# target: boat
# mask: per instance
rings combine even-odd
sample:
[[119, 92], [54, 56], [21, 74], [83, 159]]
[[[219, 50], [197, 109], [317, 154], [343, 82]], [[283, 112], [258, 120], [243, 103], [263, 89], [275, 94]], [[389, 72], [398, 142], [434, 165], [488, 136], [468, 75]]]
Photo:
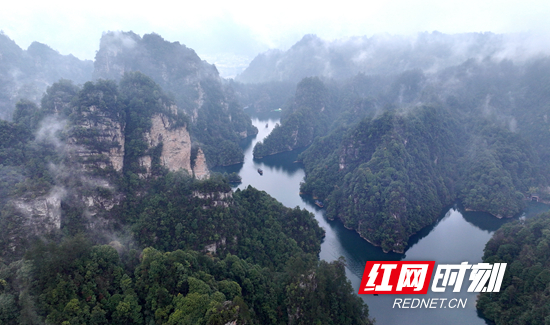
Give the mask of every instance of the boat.
[[260, 175], [263, 175], [263, 170], [259, 168], [257, 169], [259, 170], [257, 170]]
[[324, 206], [322, 202], [318, 200], [316, 200], [315, 203], [318, 207], [323, 208]]

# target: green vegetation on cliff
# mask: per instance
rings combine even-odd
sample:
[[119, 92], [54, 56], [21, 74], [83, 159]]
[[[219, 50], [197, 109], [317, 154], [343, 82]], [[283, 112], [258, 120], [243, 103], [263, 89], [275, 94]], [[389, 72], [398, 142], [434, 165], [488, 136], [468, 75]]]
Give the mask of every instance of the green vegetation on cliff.
[[254, 152], [255, 158], [308, 146], [299, 158], [304, 164], [307, 176], [300, 190], [318, 197], [325, 203], [329, 217], [341, 219], [346, 226], [359, 232], [363, 237], [387, 250], [403, 251], [411, 234], [434, 222], [441, 208], [459, 199], [467, 210], [485, 211], [499, 217], [510, 217], [519, 213], [524, 207], [524, 200], [533, 195], [546, 200], [550, 198], [548, 173], [550, 167], [548, 163], [550, 134], [547, 88], [550, 80], [544, 74], [550, 72], [549, 59], [543, 58], [517, 65], [505, 59], [501, 62], [468, 60], [461, 64], [428, 74], [418, 70], [409, 70], [396, 75], [368, 76], [360, 74], [344, 82], [321, 81], [316, 78], [306, 78], [297, 87], [296, 94], [280, 123], [263, 142], [256, 145]]
[[[422, 107], [409, 116], [388, 112], [375, 119], [365, 119], [344, 136], [333, 136], [341, 139], [325, 158], [320, 160], [313, 158], [321, 148], [331, 143], [330, 139], [320, 139], [302, 155], [308, 177], [301, 190], [319, 197], [324, 200], [329, 218], [339, 217], [347, 227], [354, 229], [369, 241], [382, 246], [384, 250], [404, 251], [408, 237], [420, 229], [434, 222], [443, 206], [451, 201], [454, 193], [450, 184], [456, 161], [455, 151], [449, 150], [458, 146], [451, 130], [458, 127], [445, 113], [432, 107]], [[443, 121], [448, 122], [444, 128]]]
[[329, 218], [339, 218], [349, 228], [354, 229], [369, 241], [387, 250], [404, 251], [409, 237], [424, 227], [434, 223], [442, 208], [458, 199], [469, 209], [485, 211], [501, 217], [515, 215], [523, 209], [524, 199], [530, 188], [544, 184], [545, 178], [537, 164], [537, 157], [521, 138], [508, 130], [485, 126], [474, 136], [466, 134], [464, 128], [448, 111], [440, 107], [423, 106], [404, 113], [389, 111], [374, 119], [366, 118], [349, 131], [338, 129], [328, 136], [319, 138], [300, 156], [306, 168], [307, 178], [301, 187], [302, 191], [319, 197], [325, 204]]
[[276, 126], [268, 137], [262, 142], [258, 142], [254, 148], [254, 157], [258, 158], [306, 146], [312, 143], [314, 138], [327, 133], [330, 124], [331, 112], [331, 107], [329, 91], [318, 78], [306, 78], [297, 85], [294, 101], [289, 107], [285, 109], [285, 114], [281, 120], [281, 124]]
[[[370, 324], [367, 307], [353, 291], [345, 275], [344, 260], [328, 263], [318, 260], [323, 231], [311, 213], [297, 208], [287, 208], [263, 192], [250, 187], [233, 193], [226, 178], [218, 173], [200, 182], [185, 170], [171, 171], [160, 159], [163, 146], [162, 137], [151, 139], [152, 118], [162, 116], [166, 124], [160, 127], [164, 133], [178, 129], [184, 133], [188, 120], [174, 110], [173, 103], [152, 79], [138, 72], [124, 74], [119, 84], [103, 80], [77, 87], [64, 80], [49, 88], [40, 107], [23, 100], [17, 105], [14, 122], [0, 121], [0, 172], [2, 184], [0, 207], [0, 323], [5, 324], [47, 323], [66, 324], [181, 324], [289, 324]], [[192, 159], [190, 143], [187, 152], [177, 151], [185, 158]]]
[[250, 119], [243, 111], [240, 105], [231, 93], [231, 86], [227, 89], [223, 87], [216, 67], [200, 59], [195, 51], [178, 42], [168, 42], [159, 35], [153, 33], [140, 36], [132, 32], [110, 32], [103, 35], [94, 65], [94, 77], [120, 80], [125, 72], [138, 71], [149, 77], [171, 96], [179, 109], [189, 116], [189, 128], [194, 141], [202, 148], [209, 166], [228, 165], [242, 162], [243, 154], [238, 144], [240, 139], [258, 133]]
[[549, 248], [550, 236], [550, 214], [546, 213], [533, 219], [506, 224], [496, 231], [492, 238], [486, 245], [482, 262], [489, 263], [507, 263], [507, 267], [499, 293], [481, 293], [477, 303], [477, 308], [482, 312], [484, 317], [498, 324], [547, 324], [550, 320], [550, 262]]

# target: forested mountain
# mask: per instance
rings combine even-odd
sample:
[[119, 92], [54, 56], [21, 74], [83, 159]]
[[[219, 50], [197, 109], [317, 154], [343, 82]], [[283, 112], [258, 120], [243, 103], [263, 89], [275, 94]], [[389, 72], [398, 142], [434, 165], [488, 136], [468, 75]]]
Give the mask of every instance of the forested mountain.
[[435, 71], [460, 64], [470, 58], [481, 59], [488, 57], [501, 57], [517, 50], [529, 50], [522, 48], [521, 39], [517, 39], [510, 35], [503, 35], [488, 33], [470, 33], [449, 35], [437, 32], [428, 33], [424, 32], [411, 37], [382, 34], [369, 37], [364, 36], [330, 41], [325, 41], [314, 35], [306, 35], [298, 42], [286, 51], [270, 50], [257, 56], [245, 71], [236, 77], [237, 81], [245, 83], [261, 83], [277, 81], [290, 81], [296, 83], [306, 77], [316, 76], [341, 80], [349, 79], [359, 73], [370, 75], [394, 75], [409, 70], [419, 69], [425, 72]]
[[466, 209], [488, 212], [499, 217], [510, 217], [520, 212], [524, 205], [523, 201], [533, 195], [547, 201], [550, 197], [548, 174], [550, 170], [549, 157], [550, 130], [548, 120], [550, 96], [549, 88], [550, 60], [546, 57], [535, 57], [527, 61], [515, 62], [504, 59], [469, 59], [460, 64], [432, 72], [424, 72], [418, 69], [405, 71], [396, 75], [359, 75], [340, 82], [325, 79], [305, 78], [297, 85], [295, 94], [284, 108], [281, 122], [268, 137], [253, 149], [256, 158], [311, 145], [301, 156], [307, 175], [301, 190], [325, 201], [329, 217], [342, 219], [346, 226], [359, 232], [363, 237], [387, 250], [403, 251], [410, 235], [432, 223], [441, 208], [459, 199]]
[[315, 137], [326, 134], [331, 120], [337, 115], [333, 111], [334, 106], [331, 100], [329, 89], [317, 78], [306, 78], [297, 85], [294, 100], [285, 106], [284, 114], [281, 121], [282, 125], [277, 125], [272, 132], [264, 141], [257, 144], [254, 149], [254, 157], [258, 158], [279, 152], [288, 151], [311, 144]]
[[82, 61], [71, 55], [62, 55], [44, 44], [33, 42], [26, 51], [22, 49], [5, 34], [0, 33], [0, 119], [10, 120], [15, 107], [15, 103], [23, 98], [35, 102], [39, 102], [46, 88], [61, 79], [69, 79], [76, 83], [81, 84], [91, 79], [93, 68], [93, 61]]
[[154, 80], [172, 99], [182, 111], [189, 116], [189, 126], [193, 142], [202, 148], [209, 166], [228, 165], [242, 161], [244, 155], [238, 145], [239, 140], [258, 132], [251, 124], [250, 119], [243, 111], [237, 96], [229, 84], [224, 86], [218, 72], [214, 66], [200, 59], [194, 51], [177, 42], [171, 43], [156, 34], [146, 34], [142, 37], [132, 32], [108, 32], [103, 35], [95, 61], [82, 61], [71, 55], [65, 56], [61, 55], [47, 46], [36, 42], [32, 43], [26, 51], [22, 49], [4, 34], [0, 35], [0, 119], [11, 120], [16, 101], [23, 99], [38, 103], [47, 87], [62, 79], [71, 80], [75, 85], [82, 84], [93, 79], [109, 79], [119, 81], [125, 72], [140, 71]]
[[[468, 210], [486, 211], [500, 218], [519, 214], [528, 198], [550, 201], [550, 104], [550, 58], [543, 56], [510, 56], [508, 36], [487, 33], [452, 35], [425, 32], [413, 39], [385, 36], [326, 42], [309, 34], [289, 50], [260, 54], [237, 80], [222, 81], [215, 67], [201, 60], [194, 51], [176, 42], [171, 44], [156, 34], [137, 35], [131, 32], [109, 32], [103, 35], [90, 82], [91, 63], [60, 54], [36, 42], [25, 51], [0, 34], [0, 100], [10, 120], [0, 121], [0, 323], [38, 323], [119, 324], [136, 323], [245, 324], [370, 324], [367, 306], [353, 293], [341, 260], [331, 263], [317, 261], [323, 232], [311, 214], [304, 210], [286, 208], [265, 193], [252, 188], [232, 192], [227, 179], [207, 168], [240, 162], [244, 158], [237, 141], [257, 132], [243, 109], [266, 111], [282, 108], [281, 122], [266, 139], [253, 149], [256, 158], [301, 148], [306, 177], [300, 190], [323, 201], [329, 218], [336, 218], [385, 251], [405, 252], [410, 235], [433, 223], [444, 206], [458, 201]], [[543, 254], [529, 252], [529, 246], [540, 248], [545, 225], [541, 220], [502, 229], [486, 247], [486, 261], [518, 261], [513, 278], [506, 278], [506, 298], [482, 296], [478, 305], [489, 319], [528, 323], [540, 321], [545, 307], [525, 295], [544, 296]], [[520, 308], [535, 305], [529, 312], [521, 313]]]
[[176, 103], [189, 117], [192, 138], [203, 148], [207, 163], [211, 166], [234, 164], [243, 160], [243, 152], [238, 146], [238, 141], [257, 132], [230, 89], [224, 89], [219, 73], [214, 66], [200, 59], [195, 51], [177, 42], [170, 43], [157, 34], [146, 34], [142, 37], [132, 32], [109, 32], [102, 36], [94, 65], [94, 78], [98, 78], [119, 80], [125, 72], [140, 71], [154, 80], [163, 90], [172, 95]]
[[102, 79], [79, 86], [64, 80], [49, 86], [39, 106], [29, 101], [18, 101], [12, 122], [0, 121], [0, 172], [2, 184], [0, 199], [0, 321], [5, 324], [69, 323], [74, 324], [182, 323], [195, 324], [312, 324], [370, 324], [367, 307], [353, 292], [344, 270], [344, 260], [329, 263], [317, 261], [324, 233], [310, 213], [304, 210], [286, 208], [265, 193], [250, 187], [233, 194], [227, 180], [220, 175], [209, 175], [201, 149], [192, 147], [188, 128], [190, 120], [152, 79], [140, 72], [126, 72], [118, 83]]
[[482, 262], [489, 263], [507, 263], [507, 267], [499, 294], [481, 293], [476, 306], [486, 318], [498, 324], [544, 324], [550, 320], [549, 311], [550, 307], [549, 290], [550, 277], [549, 256], [550, 224], [550, 214], [546, 213], [536, 218], [506, 224], [494, 234], [492, 239], [486, 245]]
[[293, 96], [296, 87], [296, 83], [288, 81], [277, 81], [254, 84], [256, 83], [242, 83], [230, 79], [226, 81], [229, 87], [228, 88], [233, 90], [235, 98], [245, 107], [246, 112], [255, 113], [259, 113], [268, 112], [280, 109], [286, 105], [288, 100]]
[[[179, 115], [175, 105], [152, 80], [139, 72], [125, 74], [119, 85], [114, 82], [101, 80], [96, 83], [88, 82], [80, 88], [65, 80], [50, 86], [39, 107], [31, 102], [18, 102], [13, 122], [2, 122], [2, 152], [0, 166], [3, 174], [13, 175], [4, 190], [3, 203], [6, 212], [1, 221], [5, 226], [3, 240], [5, 245], [14, 249], [1, 253], [18, 256], [25, 248], [24, 244], [34, 235], [61, 227], [70, 233], [77, 232], [87, 227], [100, 227], [114, 221], [108, 212], [125, 199], [130, 199], [139, 194], [125, 190], [122, 180], [134, 180], [131, 187], [139, 189], [139, 181], [157, 177], [164, 169], [174, 171], [182, 170], [199, 178], [209, 176], [195, 173], [199, 169], [192, 157], [191, 140], [186, 127], [187, 121], [185, 115]], [[94, 221], [87, 220], [86, 216], [94, 216]], [[36, 231], [24, 231], [30, 227]]]

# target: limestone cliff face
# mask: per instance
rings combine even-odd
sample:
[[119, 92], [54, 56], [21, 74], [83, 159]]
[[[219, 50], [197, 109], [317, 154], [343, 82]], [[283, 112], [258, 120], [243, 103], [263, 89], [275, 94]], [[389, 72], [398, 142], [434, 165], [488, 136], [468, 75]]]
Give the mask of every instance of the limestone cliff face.
[[209, 177], [210, 173], [207, 167], [206, 160], [206, 159], [203, 152], [199, 147], [198, 151], [197, 156], [194, 163], [193, 172], [194, 176], [198, 179], [204, 179]]
[[49, 193], [36, 197], [20, 197], [12, 199], [6, 203], [6, 208], [9, 213], [3, 215], [8, 221], [9, 226], [0, 228], [0, 234], [4, 243], [3, 250], [0, 254], [23, 254], [22, 250], [31, 238], [37, 235], [46, 234], [61, 228], [62, 215], [61, 210], [61, 202], [66, 193], [64, 189], [56, 186], [49, 191]]
[[119, 118], [115, 118], [110, 116], [95, 106], [84, 109], [75, 121], [71, 129], [68, 142], [70, 151], [73, 158], [85, 165], [84, 166], [88, 171], [94, 167], [104, 169], [111, 166], [115, 171], [120, 172], [123, 167], [125, 138], [124, 131], [124, 122]]
[[[138, 71], [149, 77], [165, 91], [172, 93], [176, 104], [189, 118], [189, 124], [200, 127], [193, 128], [193, 141], [201, 143], [210, 165], [227, 165], [243, 161], [242, 151], [238, 146], [238, 140], [257, 132], [250, 119], [242, 110], [239, 104], [229, 93], [223, 83], [215, 66], [204, 61], [193, 50], [178, 42], [169, 42], [156, 34], [146, 34], [142, 37], [132, 32], [109, 32], [102, 36], [94, 65], [94, 78], [121, 80], [127, 74]], [[230, 151], [222, 155], [216, 153], [222, 151]], [[192, 171], [186, 166], [177, 167]], [[169, 166], [173, 162], [166, 162]]]
[[[171, 171], [176, 171], [182, 169], [186, 170], [190, 174], [194, 174], [191, 165], [191, 141], [189, 133], [184, 126], [174, 127], [174, 123], [172, 119], [164, 114], [156, 114], [151, 118], [152, 126], [150, 130], [144, 135], [150, 149], [162, 144], [162, 150], [160, 158], [160, 163]], [[147, 169], [147, 175], [150, 175], [151, 166], [152, 160], [150, 156], [145, 156], [140, 158], [140, 164]]]
[[[79, 189], [81, 190], [71, 194], [74, 199], [84, 203], [84, 207], [88, 216], [95, 216], [101, 214], [102, 212], [109, 211], [119, 204], [124, 199], [124, 195], [121, 193], [116, 191], [116, 188], [105, 179], [95, 178], [85, 175], [81, 175], [81, 179], [83, 182], [83, 186]], [[102, 191], [98, 193], [97, 189], [102, 189]], [[82, 189], [87, 189], [87, 191], [82, 191]]]
[[[68, 151], [71, 159], [80, 163], [84, 171], [104, 170], [112, 168], [117, 172], [121, 172], [124, 166], [124, 159], [125, 151], [124, 147], [126, 140], [124, 117], [94, 106], [85, 108], [81, 108], [81, 112], [73, 118], [68, 137]], [[151, 128], [143, 134], [144, 139], [148, 146], [147, 154], [138, 158], [138, 162], [145, 172], [140, 174], [141, 179], [151, 176], [151, 170], [154, 160], [152, 156], [153, 149], [161, 145], [160, 164], [171, 171], [184, 170], [200, 179], [208, 177], [209, 173], [203, 151], [199, 150], [194, 170], [191, 165], [191, 140], [190, 135], [186, 127], [182, 125], [177, 125], [175, 118], [179, 112], [176, 105], [165, 105], [165, 113], [157, 113], [150, 116]]]
[[54, 187], [47, 195], [31, 199], [21, 198], [11, 201], [11, 204], [21, 213], [27, 218], [24, 223], [27, 229], [31, 229], [34, 234], [45, 233], [61, 227], [61, 199], [65, 194], [65, 190], [60, 187]]

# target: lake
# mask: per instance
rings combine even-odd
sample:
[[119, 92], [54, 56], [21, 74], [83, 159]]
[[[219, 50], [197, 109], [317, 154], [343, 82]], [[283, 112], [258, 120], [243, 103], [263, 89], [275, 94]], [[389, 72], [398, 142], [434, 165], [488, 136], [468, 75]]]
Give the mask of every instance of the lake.
[[[356, 292], [358, 292], [366, 261], [397, 261], [402, 260], [425, 261], [436, 261], [436, 265], [441, 264], [459, 264], [466, 261], [473, 265], [481, 261], [485, 245], [495, 231], [503, 224], [513, 219], [498, 219], [485, 213], [460, 211], [456, 206], [448, 207], [441, 215], [437, 223], [422, 230], [410, 238], [409, 247], [404, 254], [385, 253], [378, 247], [372, 245], [363, 239], [354, 231], [346, 229], [341, 222], [328, 220], [324, 215], [324, 210], [316, 206], [312, 197], [299, 195], [300, 182], [304, 180], [305, 173], [301, 164], [295, 162], [301, 150], [274, 155], [257, 160], [253, 159], [252, 152], [254, 145], [266, 137], [280, 120], [276, 112], [267, 116], [251, 118], [253, 123], [260, 131], [256, 136], [245, 139], [242, 144], [245, 154], [244, 163], [225, 167], [217, 171], [236, 172], [242, 177], [242, 183], [235, 188], [243, 189], [250, 185], [266, 192], [286, 206], [291, 208], [299, 206], [313, 213], [326, 234], [321, 246], [320, 258], [330, 262], [344, 256], [347, 262], [346, 274]], [[429, 290], [427, 295], [359, 295], [369, 305], [370, 315], [380, 324], [486, 324], [485, 320], [479, 316], [475, 307], [476, 293], [465, 293], [469, 282], [466, 278], [461, 293], [434, 293]], [[392, 309], [394, 298], [448, 298], [467, 299], [466, 308], [448, 309]], [[548, 206], [538, 203], [530, 203], [525, 212], [526, 218], [548, 210]], [[258, 168], [263, 169], [263, 176], [258, 173]]]

